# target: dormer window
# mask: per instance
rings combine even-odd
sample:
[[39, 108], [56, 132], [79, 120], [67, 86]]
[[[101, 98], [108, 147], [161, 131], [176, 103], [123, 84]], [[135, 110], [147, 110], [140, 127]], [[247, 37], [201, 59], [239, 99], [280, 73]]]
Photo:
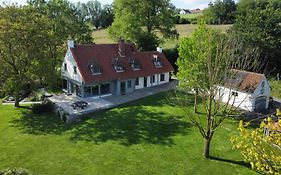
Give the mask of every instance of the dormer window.
[[158, 55], [153, 55], [153, 63], [156, 68], [162, 68], [162, 64], [158, 57]]
[[97, 75], [101, 74], [101, 70], [100, 65], [95, 61], [93, 61], [89, 64], [89, 68], [92, 74], [93, 75]]
[[120, 58], [115, 58], [114, 60], [113, 58], [112, 65], [113, 67], [116, 72], [124, 72], [124, 70], [123, 65], [119, 59]]
[[140, 70], [140, 65], [137, 59], [133, 58], [132, 57], [129, 61], [129, 63], [133, 70]]

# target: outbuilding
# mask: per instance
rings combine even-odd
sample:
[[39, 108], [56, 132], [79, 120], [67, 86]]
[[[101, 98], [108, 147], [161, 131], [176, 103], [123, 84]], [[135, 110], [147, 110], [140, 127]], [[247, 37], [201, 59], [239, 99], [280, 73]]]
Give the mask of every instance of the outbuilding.
[[269, 106], [270, 92], [270, 87], [268, 82], [264, 74], [233, 69], [231, 71], [233, 76], [226, 78], [224, 85], [218, 86], [219, 88], [216, 98], [221, 100], [223, 102], [250, 112], [258, 112], [266, 110]]

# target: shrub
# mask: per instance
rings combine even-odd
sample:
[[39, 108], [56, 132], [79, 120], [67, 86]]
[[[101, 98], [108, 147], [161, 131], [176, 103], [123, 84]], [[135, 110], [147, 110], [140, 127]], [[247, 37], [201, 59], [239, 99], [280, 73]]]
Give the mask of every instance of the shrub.
[[190, 21], [188, 19], [184, 18], [180, 18], [179, 20], [179, 24], [190, 24]]
[[175, 19], [175, 24], [180, 24], [180, 21], [181, 17], [177, 15], [176, 17], [175, 15], [174, 21]]
[[32, 107], [32, 112], [35, 114], [39, 114], [46, 113], [52, 111], [53, 108], [53, 104], [50, 102], [45, 102], [47, 103], [37, 104], [33, 104]]
[[198, 19], [196, 18], [192, 18], [191, 20], [191, 24], [198, 24]]
[[0, 175], [29, 175], [30, 174], [27, 170], [21, 169], [8, 169], [0, 171]]

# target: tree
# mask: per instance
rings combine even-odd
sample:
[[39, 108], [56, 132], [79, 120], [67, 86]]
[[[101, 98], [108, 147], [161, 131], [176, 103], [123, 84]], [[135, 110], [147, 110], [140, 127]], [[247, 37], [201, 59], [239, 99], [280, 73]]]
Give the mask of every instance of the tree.
[[76, 9], [78, 13], [79, 20], [86, 22], [87, 21], [89, 17], [87, 5], [85, 3], [81, 3], [80, 1], [76, 3]]
[[74, 5], [70, 3], [66, 0], [51, 0], [47, 1], [43, 0], [31, 0], [27, 3], [32, 7], [36, 9], [37, 13], [48, 18], [50, 27], [47, 33], [50, 35], [50, 40], [46, 44], [44, 55], [41, 55], [41, 64], [38, 64], [42, 67], [39, 67], [37, 72], [40, 77], [40, 81], [43, 85], [47, 85], [53, 88], [57, 87], [61, 85], [61, 81], [60, 79], [61, 75], [60, 70], [61, 65], [66, 49], [66, 43], [67, 39], [72, 39], [78, 42], [85, 43], [92, 43], [93, 40], [91, 31], [85, 22], [83, 18], [79, 17], [80, 13]]
[[208, 23], [215, 24], [233, 24], [235, 20], [236, 6], [236, 5], [234, 0], [226, 0], [220, 1], [222, 0], [217, 0], [213, 3], [210, 3], [208, 7], [203, 13]]
[[96, 0], [91, 0], [87, 2], [86, 5], [88, 9], [88, 14], [91, 20], [93, 25], [94, 25], [97, 30], [100, 25], [101, 19], [100, 19], [101, 17], [102, 7], [100, 2]]
[[[280, 129], [275, 128], [268, 126], [273, 126], [273, 122], [269, 117], [267, 120], [267, 124], [264, 122], [261, 123], [259, 128], [254, 129], [248, 129], [250, 122], [246, 122], [240, 121], [239, 129], [239, 136], [233, 137], [231, 140], [235, 147], [241, 151], [245, 158], [245, 160], [251, 164], [252, 168], [265, 174], [269, 174], [280, 175], [281, 173], [281, 134]], [[270, 129], [269, 134], [265, 136], [265, 130]], [[281, 128], [281, 120], [279, 120], [278, 128]]]
[[[245, 48], [237, 41], [229, 35], [229, 36], [207, 28], [205, 24], [200, 24], [199, 28], [195, 31], [191, 37], [187, 37], [181, 40], [179, 48], [179, 59], [177, 60], [178, 72], [176, 75], [179, 80], [179, 91], [175, 95], [175, 103], [185, 111], [187, 116], [193, 124], [197, 127], [205, 141], [204, 151], [204, 155], [206, 158], [210, 158], [210, 149], [211, 141], [215, 132], [226, 118], [236, 113], [237, 107], [234, 107], [230, 100], [236, 97], [229, 96], [229, 100], [223, 105], [220, 100], [224, 97], [221, 93], [222, 87], [219, 86], [226, 84], [225, 83], [226, 78], [230, 78], [236, 75], [231, 70], [235, 68], [245, 70], [256, 69], [258, 64], [256, 59], [254, 50]], [[204, 118], [199, 114], [192, 114], [187, 110], [187, 106], [192, 102], [187, 101], [190, 92], [194, 90], [202, 102], [204, 111]], [[239, 49], [244, 49], [244, 55], [236, 53]], [[232, 87], [233, 90], [237, 90], [239, 87]]]
[[175, 27], [174, 23], [175, 19], [175, 12], [174, 7], [170, 2], [170, 0], [157, 0], [153, 1], [147, 0], [140, 1], [128, 0], [116, 0], [114, 3], [115, 20], [114, 21], [109, 29], [109, 34], [115, 39], [123, 38], [124, 39], [129, 40], [135, 43], [141, 43], [138, 42], [139, 36], [144, 35], [148, 35], [147, 32], [151, 36], [155, 37], [154, 41], [158, 40], [158, 35], [157, 37], [156, 32], [158, 32], [165, 38], [178, 36]]
[[260, 56], [264, 59], [264, 61], [269, 63], [269, 67], [268, 71], [274, 71], [280, 73], [281, 65], [281, 61], [280, 57], [281, 53], [281, 29], [280, 25], [281, 21], [281, 2], [277, 0], [275, 1], [268, 0], [264, 1], [257, 1], [257, 0], [249, 2], [242, 0], [238, 5], [238, 14], [236, 22], [233, 27], [236, 37], [240, 39], [244, 44], [258, 49], [261, 54]]
[[37, 67], [41, 57], [44, 53], [44, 47], [46, 47], [46, 41], [48, 41], [48, 18], [40, 15], [32, 8], [24, 7], [18, 7], [13, 5], [11, 6], [7, 6], [0, 10], [0, 61], [2, 70], [5, 70], [1, 76], [1, 81], [3, 81], [4, 90], [10, 94], [13, 94], [15, 98], [15, 107], [19, 107], [20, 96], [20, 92], [35, 81], [37, 77]]
[[112, 5], [104, 5], [101, 12], [100, 20], [100, 24], [102, 28], [106, 28], [110, 26], [111, 26], [112, 22], [113, 24], [114, 16], [113, 9]]

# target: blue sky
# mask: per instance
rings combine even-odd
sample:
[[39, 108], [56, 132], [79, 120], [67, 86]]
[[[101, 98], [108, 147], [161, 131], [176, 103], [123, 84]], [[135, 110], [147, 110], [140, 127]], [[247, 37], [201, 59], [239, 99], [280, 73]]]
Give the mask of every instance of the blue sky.
[[[198, 8], [202, 9], [208, 6], [208, 3], [213, 0], [171, 0], [171, 1], [176, 7], [180, 8], [184, 8], [191, 9]], [[27, 1], [25, 0], [0, 0], [1, 5], [3, 1], [14, 2], [16, 2], [20, 4], [23, 4]], [[114, 1], [112, 0], [99, 0], [102, 4], [111, 3]], [[89, 0], [79, 0], [80, 2], [85, 2]], [[71, 0], [69, 1], [74, 2], [78, 2], [78, 1], [78, 0]]]

